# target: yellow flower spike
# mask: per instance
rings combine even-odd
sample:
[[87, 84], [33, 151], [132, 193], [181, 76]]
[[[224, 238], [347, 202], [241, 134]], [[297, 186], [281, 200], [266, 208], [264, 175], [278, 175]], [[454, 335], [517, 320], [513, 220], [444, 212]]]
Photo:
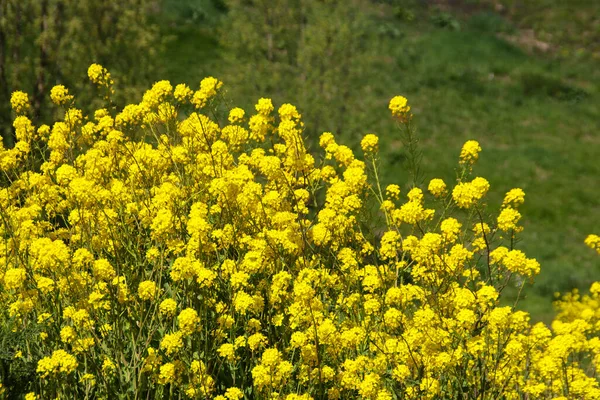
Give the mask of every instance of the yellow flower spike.
[[51, 89], [50, 93], [50, 97], [52, 102], [57, 105], [65, 105], [70, 104], [73, 100], [74, 96], [69, 94], [68, 89], [63, 85], [56, 85]]
[[139, 283], [138, 290], [138, 296], [143, 300], [152, 300], [155, 296], [157, 292], [156, 284], [152, 281], [144, 281]]
[[38, 362], [36, 371], [40, 374], [40, 377], [45, 378], [51, 375], [68, 374], [72, 373], [78, 367], [78, 362], [74, 356], [61, 349], [53, 352], [51, 356], [42, 358]]
[[26, 275], [26, 270], [23, 268], [12, 268], [8, 269], [4, 275], [4, 285], [6, 289], [10, 290], [14, 290], [18, 289], [25, 283]]
[[260, 98], [255, 106], [256, 111], [261, 115], [264, 116], [268, 116], [273, 112], [274, 108], [272, 101], [270, 98]]
[[170, 334], [165, 334], [160, 344], [160, 348], [165, 351], [166, 354], [170, 356], [177, 353], [183, 348], [182, 331], [178, 331]]
[[199, 109], [205, 107], [209, 100], [216, 96], [223, 84], [224, 83], [213, 77], [207, 77], [202, 80], [200, 84], [200, 89], [193, 94], [191, 101], [195, 108]]
[[385, 191], [387, 196], [392, 199], [396, 200], [399, 198], [400, 194], [400, 187], [395, 184], [391, 184], [386, 187]]
[[167, 316], [173, 317], [176, 313], [177, 305], [176, 301], [172, 299], [166, 299], [161, 302], [161, 303], [159, 307], [160, 313]]
[[164, 385], [174, 383], [177, 377], [177, 373], [176, 368], [174, 363], [168, 362], [170, 363], [166, 363], [160, 367], [160, 371], [158, 381], [158, 383]]
[[190, 101], [194, 93], [193, 90], [190, 89], [188, 85], [184, 84], [178, 84], [175, 88], [174, 92], [173, 94], [176, 100], [180, 103], [186, 103]]
[[178, 317], [178, 322], [179, 328], [183, 335], [188, 336], [197, 331], [200, 320], [197, 313], [194, 309], [190, 308], [185, 308], [187, 309], [182, 310]]
[[108, 88], [112, 86], [114, 82], [113, 81], [110, 74], [107, 69], [99, 64], [95, 63], [90, 65], [88, 69], [88, 77], [92, 83], [96, 84], [96, 85]]
[[166, 104], [171, 107], [170, 103], [165, 103], [165, 102], [173, 92], [173, 88], [171, 84], [168, 80], [163, 80], [157, 82], [148, 90], [144, 93], [142, 103], [146, 106], [151, 109], [155, 109], [161, 104]]
[[389, 108], [391, 111], [393, 116], [402, 119], [404, 119], [411, 109], [408, 105], [408, 101], [405, 97], [401, 96], [395, 96], [390, 100], [389, 104]]
[[586, 238], [584, 242], [589, 248], [596, 250], [600, 255], [600, 236], [593, 234], [589, 234]]
[[44, 124], [37, 129], [37, 138], [38, 138], [44, 141], [47, 141], [50, 135], [50, 133], [51, 131], [49, 126]]
[[520, 232], [524, 229], [522, 227], [516, 226], [522, 215], [516, 210], [511, 207], [507, 207], [502, 210], [497, 218], [498, 228], [505, 232], [513, 231]]
[[[301, 118], [301, 114], [299, 113], [294, 105], [287, 103], [281, 106], [278, 110], [278, 112], [279, 116], [282, 121], [299, 120]], [[257, 109], [257, 111], [259, 111], [260, 112], [261, 111]]]
[[230, 362], [235, 362], [237, 359], [235, 352], [236, 349], [234, 345], [229, 343], [224, 343], [226, 344], [221, 345], [217, 351], [220, 357], [224, 358], [225, 359]]
[[433, 178], [429, 183], [428, 187], [428, 191], [436, 197], [438, 198], [444, 196], [447, 192], [447, 188], [445, 182], [441, 179], [437, 178]]
[[229, 113], [228, 120], [231, 124], [237, 124], [241, 123], [244, 119], [245, 115], [245, 111], [238, 107], [234, 107], [236, 108], [231, 109]]
[[467, 165], [471, 166], [477, 161], [479, 156], [479, 152], [482, 150], [478, 142], [474, 140], [468, 140], [463, 146], [461, 150], [460, 157], [460, 161], [459, 161], [461, 165]]
[[516, 208], [524, 203], [525, 193], [521, 188], [515, 188], [507, 192], [503, 201], [502, 206], [503, 208], [507, 207], [511, 207]]
[[377, 152], [378, 150], [378, 145], [379, 139], [376, 135], [372, 134], [368, 134], [363, 137], [363, 138], [361, 142], [361, 147], [363, 151], [367, 154], [373, 154]]
[[30, 107], [29, 101], [27, 93], [20, 91], [16, 91], [12, 93], [10, 100], [11, 107], [17, 115], [21, 115], [26, 113]]
[[236, 387], [232, 387], [227, 389], [225, 393], [225, 397], [229, 400], [241, 400], [244, 396], [243, 392], [238, 388]]
[[460, 182], [453, 190], [452, 195], [453, 199], [459, 207], [467, 209], [471, 207], [483, 198], [489, 189], [489, 182], [484, 178], [478, 177], [470, 182]]

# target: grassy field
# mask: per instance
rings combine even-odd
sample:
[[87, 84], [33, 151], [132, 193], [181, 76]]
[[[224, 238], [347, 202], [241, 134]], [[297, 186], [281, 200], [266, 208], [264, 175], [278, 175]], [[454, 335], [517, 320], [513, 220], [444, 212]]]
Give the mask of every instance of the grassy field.
[[[502, 13], [493, 7], [460, 8], [411, 6], [380, 14], [377, 55], [371, 62], [375, 67], [352, 86], [353, 114], [358, 115], [355, 126], [342, 133], [342, 140], [356, 148], [361, 135], [370, 131], [381, 135], [384, 179], [386, 183], [407, 181], [401, 166], [406, 154], [400, 143], [388, 114], [387, 101], [396, 94], [404, 94], [412, 105], [419, 131], [425, 178], [440, 177], [452, 182], [461, 144], [468, 139], [479, 140], [484, 150], [474, 172], [489, 179], [492, 187], [489, 199], [493, 210], [498, 208], [504, 193], [513, 187], [522, 187], [528, 195], [522, 211], [525, 228], [519, 247], [542, 263], [542, 271], [534, 287], [527, 290], [522, 306], [533, 313], [536, 319], [548, 319], [554, 293], [577, 287], [583, 289], [600, 276], [600, 263], [594, 253], [582, 244], [586, 234], [600, 232], [600, 113], [599, 102], [600, 74], [592, 47], [585, 41], [578, 41], [570, 26], [563, 27], [572, 34], [545, 46], [546, 42], [533, 40], [529, 30], [560, 21], [560, 12], [569, 13], [569, 8], [550, 9], [533, 19], [524, 14], [530, 11], [508, 4]], [[166, 76], [174, 82], [187, 82], [195, 87], [203, 76], [213, 75], [227, 81], [228, 59], [217, 38], [216, 19], [182, 20], [182, 14], [174, 11], [163, 22], [163, 31], [172, 37], [165, 59]], [[228, 97], [248, 110], [256, 99], [270, 93], [256, 93], [254, 98], [244, 97], [236, 87], [229, 87]], [[578, 15], [583, 17], [597, 9], [593, 2], [578, 2]], [[289, 93], [285, 101], [295, 102], [295, 93]]]

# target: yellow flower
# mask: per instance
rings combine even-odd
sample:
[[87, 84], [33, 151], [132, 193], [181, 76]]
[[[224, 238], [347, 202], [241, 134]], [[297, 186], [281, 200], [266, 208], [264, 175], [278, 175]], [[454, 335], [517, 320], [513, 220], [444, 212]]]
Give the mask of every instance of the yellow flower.
[[368, 134], [363, 137], [363, 138], [361, 142], [361, 147], [365, 153], [369, 154], [376, 153], [378, 149], [378, 142], [379, 140], [377, 136], [373, 134]]
[[260, 98], [255, 106], [256, 111], [261, 115], [266, 116], [268, 116], [274, 109], [271, 99], [267, 98]]
[[159, 105], [167, 106], [168, 109], [172, 106], [168, 103], [164, 103], [171, 94], [172, 94], [173, 90], [171, 83], [167, 80], [162, 80], [155, 83], [149, 90], [144, 93], [142, 103], [147, 107], [155, 111]]
[[80, 383], [88, 384], [92, 386], [95, 386], [96, 384], [96, 380], [94, 375], [89, 373], [85, 373], [87, 374], [83, 374], [80, 379]]
[[166, 363], [160, 367], [159, 379], [158, 381], [159, 383], [164, 385], [165, 384], [173, 383], [175, 381], [176, 377], [176, 371], [175, 364], [171, 363]]
[[437, 178], [433, 178], [430, 182], [428, 186], [428, 191], [436, 197], [440, 197], [445, 195], [446, 193], [446, 186], [445, 182], [441, 179]]
[[69, 94], [68, 89], [63, 85], [56, 85], [51, 89], [50, 93], [50, 97], [53, 103], [57, 105], [66, 105], [72, 102], [74, 96]]
[[504, 208], [509, 206], [515, 208], [524, 203], [525, 194], [523, 190], [519, 188], [515, 188], [507, 192], [503, 201], [502, 206]]
[[395, 96], [390, 100], [389, 104], [389, 108], [391, 111], [393, 116], [398, 117], [402, 117], [410, 111], [410, 106], [407, 105], [408, 100], [402, 96]]
[[37, 277], [36, 279], [37, 287], [40, 292], [44, 294], [48, 293], [54, 289], [55, 282], [51, 278], [45, 277]]
[[461, 182], [453, 189], [452, 196], [457, 205], [462, 208], [470, 208], [482, 198], [483, 198], [489, 189], [489, 184], [487, 180], [478, 176], [477, 178], [470, 182]]
[[241, 400], [244, 396], [243, 392], [238, 388], [234, 387], [232, 387], [227, 389], [225, 393], [225, 397], [229, 400]]
[[16, 91], [12, 93], [10, 100], [11, 106], [15, 113], [19, 115], [23, 114], [29, 110], [29, 102], [28, 95], [24, 92], [20, 91]]
[[507, 207], [502, 210], [499, 215], [497, 219], [499, 229], [506, 232], [513, 230], [516, 232], [522, 231], [522, 227], [516, 226], [522, 215], [516, 210], [511, 207]]
[[102, 280], [107, 281], [114, 279], [116, 275], [116, 273], [113, 267], [108, 260], [104, 259], [99, 259], [94, 262], [93, 266], [93, 270], [94, 274], [97, 278]]
[[113, 83], [111, 76], [107, 69], [98, 64], [95, 63], [90, 65], [88, 69], [88, 76], [91, 82], [99, 86], [110, 87]]
[[193, 309], [189, 308], [185, 308], [187, 309], [182, 310], [178, 317], [178, 322], [180, 330], [184, 336], [190, 335], [196, 331], [200, 322], [197, 312]]
[[231, 124], [241, 123], [243, 121], [245, 114], [244, 110], [238, 107], [237, 107], [230, 110], [228, 119]]
[[482, 150], [478, 142], [474, 140], [468, 140], [463, 146], [460, 155], [460, 164], [473, 165], [477, 160], [479, 156], [479, 152]]
[[160, 348], [164, 350], [167, 355], [171, 355], [178, 352], [183, 346], [182, 336], [182, 332], [177, 331], [171, 334], [165, 334], [160, 344]]
[[74, 341], [77, 336], [76, 331], [70, 326], [66, 326], [61, 329], [60, 335], [62, 341], [66, 343], [70, 343]]
[[246, 314], [247, 311], [253, 307], [254, 303], [254, 298], [245, 292], [240, 290], [235, 296], [234, 305], [236, 311], [242, 314]]
[[114, 363], [110, 358], [106, 357], [105, 356], [102, 366], [102, 370], [104, 374], [109, 376], [115, 373], [116, 369], [116, 365]]
[[398, 199], [400, 195], [400, 188], [398, 185], [394, 184], [391, 184], [386, 187], [386, 195], [391, 198], [394, 199]]
[[4, 276], [4, 285], [7, 290], [14, 290], [18, 289], [25, 283], [26, 277], [26, 270], [23, 268], [12, 268], [7, 270]]
[[591, 234], [586, 237], [585, 241], [584, 241], [586, 245], [592, 249], [595, 249], [600, 255], [600, 236], [593, 234]]
[[229, 343], [224, 343], [226, 344], [221, 345], [218, 350], [217, 350], [220, 356], [226, 359], [230, 362], [234, 362], [237, 359], [235, 353], [235, 347], [234, 345]]
[[254, 334], [249, 336], [247, 340], [248, 347], [253, 351], [257, 350], [260, 347], [265, 346], [268, 342], [266, 336], [260, 333], [256, 333]]
[[176, 100], [181, 103], [184, 103], [190, 100], [193, 95], [193, 91], [185, 84], [178, 84], [175, 88], [174, 93], [173, 93]]
[[223, 84], [222, 82], [213, 77], [207, 77], [202, 80], [200, 84], [200, 89], [194, 93], [193, 97], [191, 101], [193, 105], [197, 108], [203, 108], [207, 103], [210, 99], [217, 95], [218, 88], [219, 90]]
[[278, 364], [280, 359], [280, 354], [278, 350], [274, 348], [270, 348], [265, 350], [261, 358], [261, 362], [263, 365], [272, 367]]
[[138, 287], [138, 296], [143, 300], [152, 300], [155, 296], [157, 291], [156, 284], [152, 281], [148, 281], [148, 280], [140, 283]]
[[78, 364], [74, 356], [63, 350], [57, 350], [52, 353], [52, 356], [43, 358], [38, 361], [37, 367], [37, 371], [42, 378], [48, 377], [50, 375], [57, 375], [61, 373], [70, 374], [77, 368]]
[[525, 254], [519, 250], [511, 250], [505, 254], [501, 261], [508, 271], [514, 272], [522, 275], [527, 277], [531, 277], [537, 275], [540, 270], [540, 266], [536, 259], [527, 259]]
[[448, 242], [455, 242], [461, 232], [462, 224], [456, 219], [451, 217], [442, 221], [440, 228], [444, 238]]

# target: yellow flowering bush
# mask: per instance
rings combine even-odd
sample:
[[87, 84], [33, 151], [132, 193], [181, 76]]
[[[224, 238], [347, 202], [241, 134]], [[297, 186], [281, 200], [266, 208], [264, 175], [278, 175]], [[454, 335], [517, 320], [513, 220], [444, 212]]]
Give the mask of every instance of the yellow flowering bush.
[[[522, 399], [598, 399], [600, 390], [594, 371], [600, 366], [600, 282], [593, 285], [589, 297], [571, 293], [557, 301], [559, 313], [550, 327], [531, 323], [528, 314], [499, 302], [508, 285], [522, 287], [540, 271], [540, 264], [515, 247], [523, 190], [510, 189], [500, 209], [487, 208], [488, 180], [470, 175], [481, 150], [478, 142], [468, 141], [460, 155], [458, 181], [452, 185], [433, 178], [425, 189], [400, 182], [382, 188], [378, 175], [378, 136], [369, 133], [362, 141], [363, 159], [326, 132], [319, 138], [323, 153], [313, 155], [304, 145], [302, 116], [294, 106], [285, 103], [276, 110], [270, 99], [261, 98], [251, 114], [239, 108], [223, 110], [219, 98], [223, 83], [207, 77], [197, 91], [161, 80], [145, 93], [140, 103], [116, 110], [108, 103], [89, 117], [82, 114], [66, 87], [52, 89], [53, 102], [67, 109], [51, 127], [20, 121], [24, 131], [14, 149], [1, 149], [0, 230], [0, 322], [13, 333], [36, 331], [40, 340], [25, 335], [13, 352], [36, 365], [35, 381], [21, 391], [31, 398], [65, 398], [318, 399]], [[398, 95], [389, 104], [402, 134], [414, 135], [408, 100]], [[95, 64], [87, 72], [92, 83], [111, 91], [114, 80], [106, 69]], [[19, 119], [26, 108], [26, 95], [17, 94], [12, 102]], [[598, 236], [590, 236], [586, 244], [599, 249]], [[0, 397], [9, 382], [0, 382]]]

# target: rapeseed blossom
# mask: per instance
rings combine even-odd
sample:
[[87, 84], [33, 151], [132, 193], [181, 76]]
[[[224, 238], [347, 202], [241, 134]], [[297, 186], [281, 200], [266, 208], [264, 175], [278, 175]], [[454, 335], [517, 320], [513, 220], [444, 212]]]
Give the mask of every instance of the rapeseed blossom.
[[368, 134], [363, 137], [363, 138], [361, 142], [361, 146], [364, 152], [367, 153], [375, 153], [378, 149], [378, 138], [376, 135], [372, 134]]
[[[29, 398], [114, 398], [120, 395], [133, 397], [238, 400], [245, 398], [299, 400], [364, 398], [371, 400], [460, 398], [600, 399], [600, 388], [593, 372], [600, 366], [600, 282], [591, 286], [589, 294], [569, 293], [557, 299], [557, 316], [550, 326], [531, 323], [528, 314], [501, 303], [504, 288], [534, 279], [542, 266], [514, 245], [522, 228], [524, 193], [520, 188], [509, 189], [499, 210], [486, 207], [490, 182], [472, 173], [482, 148], [475, 140], [463, 144], [456, 183], [434, 178], [425, 186], [396, 182], [383, 187], [377, 176], [379, 137], [367, 133], [362, 140], [363, 159], [328, 131], [320, 136], [321, 155], [306, 150], [301, 110], [290, 104], [274, 105], [272, 99], [260, 98], [252, 111], [236, 107], [223, 114], [219, 100], [223, 82], [209, 76], [196, 88], [157, 81], [138, 102], [117, 110], [109, 100], [114, 82], [107, 69], [94, 63], [87, 73], [106, 101], [90, 117], [74, 107], [74, 96], [60, 85], [51, 90], [52, 101], [64, 107], [54, 124], [38, 126], [27, 117], [27, 95], [19, 91], [11, 97], [18, 143], [13, 149], [0, 149], [0, 167], [6, 179], [0, 188], [0, 298], [2, 323], [15, 334], [35, 332], [35, 343], [24, 342], [12, 349], [18, 360], [37, 360], [35, 381], [22, 391]], [[402, 135], [414, 134], [408, 99], [396, 95], [388, 105]], [[600, 253], [600, 237], [590, 234], [584, 243]], [[43, 146], [49, 157], [37, 159], [32, 144]]]
[[56, 85], [51, 89], [50, 93], [50, 97], [53, 103], [57, 105], [65, 105], [71, 103], [75, 96], [69, 94], [68, 89], [63, 85]]
[[390, 100], [389, 104], [389, 108], [393, 116], [398, 117], [402, 117], [410, 111], [410, 106], [408, 106], [408, 101], [405, 97], [401, 96], [395, 96]]
[[138, 296], [143, 300], [150, 300], [154, 298], [157, 290], [156, 288], [156, 284], [152, 281], [144, 281], [139, 284], [138, 289]]
[[478, 142], [474, 140], [468, 140], [463, 146], [461, 150], [460, 157], [460, 164], [473, 165], [477, 161], [479, 156], [479, 152], [482, 150]]
[[24, 92], [20, 91], [16, 91], [11, 94], [10, 102], [11, 106], [15, 113], [19, 115], [23, 114], [28, 111], [30, 107], [29, 102], [28, 95]]
[[100, 65], [95, 63], [91, 65], [88, 69], [88, 76], [91, 82], [99, 86], [110, 87], [113, 83], [111, 76], [107, 69]]
[[437, 178], [433, 178], [429, 183], [428, 187], [428, 191], [436, 197], [440, 197], [444, 195], [446, 192], [447, 188], [445, 182], [441, 179]]

